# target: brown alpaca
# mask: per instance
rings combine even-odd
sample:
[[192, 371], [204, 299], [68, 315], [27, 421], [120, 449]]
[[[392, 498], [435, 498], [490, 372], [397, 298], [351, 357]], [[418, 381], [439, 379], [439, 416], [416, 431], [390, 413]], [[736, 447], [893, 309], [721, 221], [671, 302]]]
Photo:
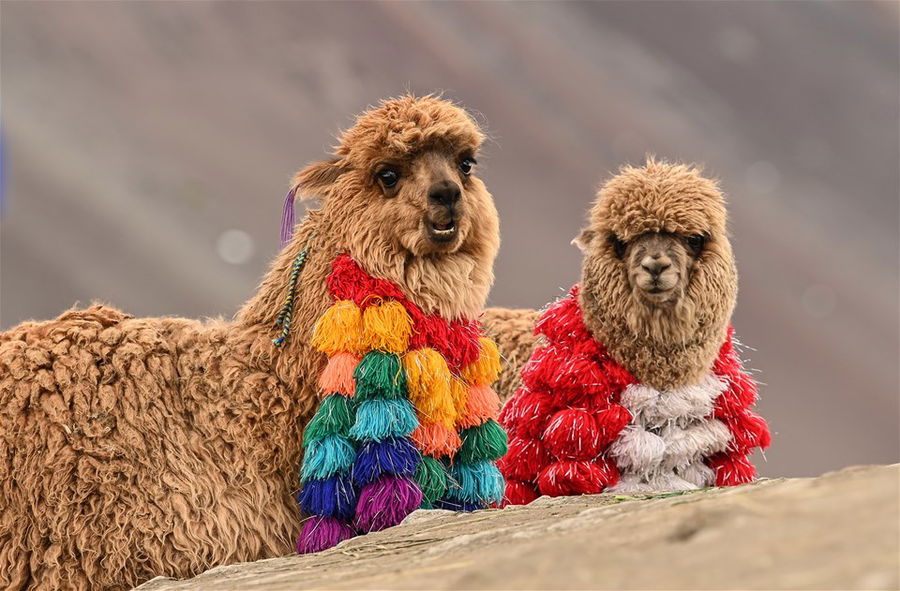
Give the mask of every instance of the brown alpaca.
[[591, 211], [589, 224], [576, 241], [585, 253], [580, 283], [543, 313], [535, 325], [544, 340], [522, 370], [522, 386], [505, 405], [500, 419], [511, 435], [509, 452], [499, 464], [507, 482], [507, 501], [513, 504], [530, 503], [539, 493], [552, 496], [603, 492], [640, 492], [731, 485], [753, 481], [756, 472], [748, 457], [756, 448], [770, 445], [767, 423], [751, 410], [757, 395], [756, 386], [742, 368], [728, 328], [737, 293], [737, 273], [727, 233], [724, 197], [715, 182], [705, 178], [693, 167], [650, 160], [643, 167], [625, 167], [603, 186]]
[[[483, 136], [469, 114], [443, 99], [404, 96], [367, 111], [341, 138], [332, 160], [310, 165], [294, 178], [300, 195], [322, 198], [322, 207], [308, 213], [251, 298], [231, 322], [165, 318], [137, 319], [103, 305], [69, 311], [53, 321], [24, 323], [0, 336], [0, 588], [127, 588], [158, 575], [186, 578], [216, 565], [290, 554], [301, 523], [296, 501], [302, 430], [317, 404], [316, 382], [325, 358], [307, 344], [313, 323], [331, 303], [325, 283], [333, 258], [347, 252], [369, 273], [397, 283], [419, 307], [451, 319], [479, 313], [493, 279], [492, 266], [499, 245], [497, 215], [490, 195], [471, 169]], [[309, 257], [298, 281], [291, 334], [279, 349], [273, 345], [276, 317], [288, 293], [291, 264], [304, 247]]]
[[589, 224], [576, 241], [584, 252], [580, 297], [587, 329], [608, 348], [611, 356], [643, 383], [658, 388], [679, 387], [698, 380], [709, 369], [724, 341], [737, 296], [737, 273], [727, 232], [724, 199], [716, 183], [701, 176], [695, 168], [651, 160], [642, 168], [627, 167], [603, 186], [591, 211]]
[[[681, 386], [701, 376], [714, 359], [732, 313], [737, 291], [737, 277], [726, 229], [726, 211], [716, 183], [700, 176], [695, 169], [682, 165], [672, 165], [651, 160], [642, 168], [627, 167], [602, 188], [590, 213], [590, 225], [574, 241], [584, 252], [581, 297], [588, 327], [597, 339], [607, 344], [613, 357], [645, 384], [660, 387]], [[504, 401], [519, 387], [518, 373], [540, 342], [532, 333], [539, 313], [526, 309], [487, 308], [481, 318], [488, 334], [497, 342], [506, 364], [497, 389]], [[648, 253], [659, 254], [668, 265], [659, 276], [660, 285], [650, 284], [654, 274], [643, 266]], [[697, 259], [698, 247], [705, 253], [700, 263]]]

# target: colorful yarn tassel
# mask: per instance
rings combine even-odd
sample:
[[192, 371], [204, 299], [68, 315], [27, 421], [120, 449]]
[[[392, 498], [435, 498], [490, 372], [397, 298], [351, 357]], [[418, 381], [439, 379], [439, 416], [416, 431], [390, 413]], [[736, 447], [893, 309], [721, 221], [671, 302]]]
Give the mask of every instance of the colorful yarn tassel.
[[332, 547], [345, 540], [356, 536], [356, 531], [352, 526], [337, 518], [320, 516], [312, 516], [305, 521], [296, 545], [297, 554], [304, 554], [318, 552]]
[[408, 436], [417, 428], [418, 424], [414, 408], [408, 400], [394, 399], [369, 399], [358, 402], [355, 422], [349, 430], [349, 435], [356, 440], [365, 440], [380, 441], [390, 437], [401, 437]]
[[477, 322], [464, 321], [447, 322], [438, 316], [428, 316], [406, 299], [395, 285], [366, 275], [353, 260], [344, 254], [335, 261], [327, 281], [334, 303], [313, 327], [312, 346], [330, 357], [318, 382], [324, 398], [304, 434], [304, 456], [298, 500], [301, 510], [312, 517], [305, 521], [297, 545], [298, 553], [318, 552], [357, 534], [375, 531], [396, 525], [417, 508], [444, 507], [468, 511], [498, 505], [506, 486], [494, 462], [506, 451], [506, 436], [496, 421], [500, 402], [490, 385], [499, 374], [499, 355], [492, 341], [479, 337]]
[[304, 447], [308, 447], [312, 443], [329, 435], [349, 435], [353, 422], [350, 399], [337, 393], [323, 399], [317, 412], [304, 431]]
[[421, 506], [422, 500], [422, 492], [411, 478], [403, 476], [387, 475], [365, 486], [361, 491], [354, 524], [359, 531], [364, 532], [377, 531], [397, 525], [409, 514]]
[[424, 502], [429, 505], [433, 505], [439, 499], [444, 496], [447, 490], [448, 482], [448, 475], [446, 467], [439, 461], [431, 457], [424, 457], [418, 467], [414, 479], [422, 491]]

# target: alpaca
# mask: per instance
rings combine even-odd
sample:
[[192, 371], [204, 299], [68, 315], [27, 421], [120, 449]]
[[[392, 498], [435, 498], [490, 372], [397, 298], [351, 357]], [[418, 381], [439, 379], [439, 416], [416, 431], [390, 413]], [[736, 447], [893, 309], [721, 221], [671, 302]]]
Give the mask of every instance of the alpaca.
[[770, 438], [765, 421], [750, 410], [758, 395], [755, 384], [741, 369], [729, 323], [737, 296], [737, 274], [727, 233], [725, 200], [716, 183], [701, 176], [694, 167], [650, 160], [642, 168], [625, 167], [601, 188], [587, 227], [576, 241], [585, 254], [580, 283], [543, 313], [534, 328], [542, 339], [522, 370], [522, 386], [504, 406], [500, 421], [510, 434], [509, 452], [501, 461], [501, 470], [507, 479], [507, 503], [524, 505], [543, 493], [552, 496], [603, 492], [641, 492], [739, 484], [755, 479], [755, 469], [747, 458], [754, 448], [769, 446]]
[[332, 303], [326, 280], [338, 255], [348, 255], [370, 274], [394, 283], [422, 310], [449, 319], [474, 318], [481, 311], [493, 279], [493, 263], [499, 244], [498, 220], [492, 198], [475, 172], [475, 159], [484, 135], [466, 111], [441, 98], [402, 96], [368, 110], [341, 137], [331, 159], [309, 165], [294, 176], [293, 191], [302, 198], [321, 198], [321, 207], [308, 212], [263, 279], [256, 293], [231, 321], [133, 317], [104, 305], [68, 311], [50, 322], [26, 322], [0, 335], [0, 568], [0, 588], [121, 589], [160, 575], [187, 578], [217, 565], [289, 554], [302, 525], [296, 499], [303, 430], [317, 404], [317, 381], [327, 358], [309, 344], [313, 325]]

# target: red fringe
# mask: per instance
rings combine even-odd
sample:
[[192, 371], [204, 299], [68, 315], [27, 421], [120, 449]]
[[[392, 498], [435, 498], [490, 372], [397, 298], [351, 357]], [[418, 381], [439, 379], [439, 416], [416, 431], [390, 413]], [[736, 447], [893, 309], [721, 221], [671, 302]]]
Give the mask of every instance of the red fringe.
[[524, 505], [528, 504], [534, 500], [539, 496], [537, 491], [534, 485], [519, 481], [507, 480], [505, 493], [503, 502], [501, 506], [516, 505]]
[[618, 481], [619, 475], [618, 470], [612, 462], [602, 459], [594, 461], [579, 461], [565, 460], [552, 463], [540, 472], [538, 479], [538, 487], [540, 492], [545, 495], [554, 496], [593, 494], [602, 492], [604, 488], [615, 485]]
[[527, 439], [519, 437], [513, 437], [508, 441], [509, 448], [507, 454], [498, 461], [498, 466], [503, 474], [509, 479], [520, 480], [524, 482], [536, 482], [538, 473], [552, 460], [539, 439]]
[[731, 486], [753, 482], [756, 478], [756, 472], [755, 468], [748, 458], [746, 454], [734, 453], [732, 454], [718, 454], [714, 456], [707, 461], [707, 465], [714, 470], [716, 479], [715, 486]]
[[[551, 495], [597, 493], [619, 481], [615, 464], [603, 459], [603, 453], [633, 419], [629, 411], [618, 404], [623, 390], [637, 381], [632, 374], [613, 360], [602, 345], [595, 341], [583, 323], [576, 284], [567, 296], [549, 306], [536, 324], [535, 333], [546, 337], [548, 344], [536, 350], [522, 371], [523, 385], [500, 411], [500, 422], [510, 435], [509, 453], [497, 464], [509, 482], [507, 492], [508, 502], [529, 502], [537, 493], [530, 488], [536, 474], [540, 492]], [[721, 346], [713, 372], [727, 383], [728, 388], [717, 400], [713, 414], [727, 425], [733, 436], [729, 452], [710, 459], [708, 464], [715, 470], [718, 485], [746, 483], [755, 479], [755, 470], [746, 456], [755, 447], [767, 448], [771, 439], [765, 419], [749, 410], [757, 400], [757, 385], [744, 371], [732, 341], [733, 328], [729, 326], [726, 340]]]
[[456, 320], [449, 322], [437, 315], [427, 315], [416, 305], [407, 299], [399, 288], [390, 281], [370, 276], [347, 254], [341, 254], [332, 263], [332, 270], [327, 279], [328, 290], [335, 300], [353, 300], [362, 310], [383, 300], [393, 299], [401, 303], [409, 314], [413, 322], [413, 331], [409, 345], [410, 349], [432, 347], [444, 356], [450, 368], [457, 372], [464, 366], [476, 360], [479, 354], [480, 327], [477, 320]]

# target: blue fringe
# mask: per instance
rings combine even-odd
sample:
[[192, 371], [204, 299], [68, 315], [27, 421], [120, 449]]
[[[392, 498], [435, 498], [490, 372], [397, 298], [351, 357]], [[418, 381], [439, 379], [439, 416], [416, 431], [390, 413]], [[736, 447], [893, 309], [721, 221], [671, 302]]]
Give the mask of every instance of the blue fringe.
[[363, 444], [360, 448], [352, 467], [352, 479], [354, 484], [361, 487], [373, 481], [386, 474], [390, 474], [413, 477], [417, 466], [421, 459], [420, 453], [410, 441], [404, 438], [390, 437], [380, 442], [374, 441]]
[[301, 470], [301, 481], [305, 482], [310, 479], [326, 479], [336, 474], [348, 472], [353, 464], [356, 453], [355, 448], [345, 437], [337, 434], [332, 434], [319, 439], [311, 441], [306, 449]]
[[350, 437], [359, 440], [368, 440], [381, 441], [389, 437], [406, 437], [416, 429], [418, 422], [415, 411], [409, 400], [399, 399], [368, 399], [360, 402], [357, 408], [355, 422], [349, 432]]
[[302, 484], [298, 497], [298, 501], [302, 511], [308, 515], [316, 515], [340, 518], [348, 521], [354, 516], [357, 499], [357, 493], [348, 476], [336, 476], [326, 479], [312, 479]]
[[488, 461], [483, 460], [478, 462], [468, 463], [457, 462], [451, 468], [451, 477], [455, 482], [449, 486], [445, 499], [466, 504], [478, 504], [482, 508], [493, 503], [498, 503], [502, 500], [505, 490], [505, 481], [497, 466]]

